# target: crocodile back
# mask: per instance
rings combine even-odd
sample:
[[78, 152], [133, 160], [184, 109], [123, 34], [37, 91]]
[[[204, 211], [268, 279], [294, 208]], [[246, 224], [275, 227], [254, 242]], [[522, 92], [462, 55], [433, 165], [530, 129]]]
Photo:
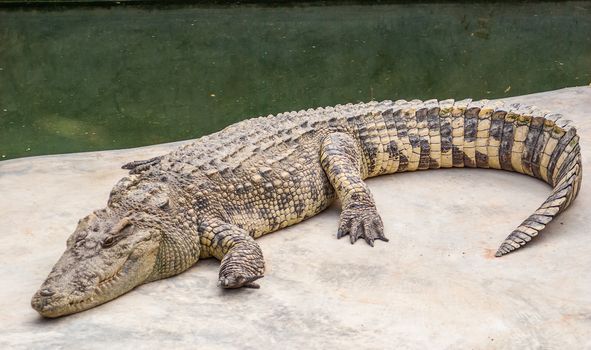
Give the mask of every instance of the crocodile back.
[[[335, 132], [347, 133], [357, 141], [362, 154], [361, 173], [364, 178], [400, 172], [455, 167], [488, 168], [519, 172], [542, 180], [553, 186], [553, 191], [545, 202], [515, 230], [507, 238], [497, 253], [503, 255], [524, 245], [539, 233], [557, 215], [566, 209], [578, 194], [582, 177], [579, 137], [569, 121], [557, 114], [548, 113], [534, 107], [486, 100], [474, 101], [469, 99], [457, 101], [451, 100], [401, 100], [350, 104], [291, 112], [245, 120], [216, 133], [201, 138], [160, 159], [157, 167], [162, 170], [191, 175], [204, 175], [215, 184], [213, 191], [233, 200], [224, 202], [230, 212], [241, 213], [235, 221], [258, 236], [300, 221], [317, 213], [327, 207], [335, 196], [319, 162], [320, 145], [326, 136]], [[264, 193], [265, 199], [274, 210], [262, 211], [253, 205], [249, 210], [245, 205], [260, 197]], [[288, 219], [277, 221], [277, 212]]]

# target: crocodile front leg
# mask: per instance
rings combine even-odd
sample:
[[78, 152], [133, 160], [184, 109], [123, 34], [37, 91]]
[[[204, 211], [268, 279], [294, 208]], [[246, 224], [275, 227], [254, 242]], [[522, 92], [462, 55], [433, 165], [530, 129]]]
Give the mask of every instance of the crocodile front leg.
[[352, 137], [343, 133], [334, 133], [327, 136], [323, 141], [321, 148], [321, 164], [328, 178], [342, 203], [342, 209], [337, 237], [337, 239], [349, 234], [352, 245], [358, 238], [363, 238], [369, 245], [373, 246], [376, 239], [388, 241], [383, 232], [383, 223], [378, 213], [372, 196], [363, 179], [367, 174], [367, 169], [362, 161], [362, 154], [359, 146]]
[[260, 247], [248, 233], [240, 228], [231, 224], [220, 222], [208, 224], [201, 235], [201, 242], [206, 248], [210, 255], [215, 257], [221, 260], [221, 264], [219, 274], [218, 286], [225, 288], [238, 288], [242, 287], [255, 288], [259, 288], [259, 284], [253, 282], [263, 277], [264, 271], [264, 260]]

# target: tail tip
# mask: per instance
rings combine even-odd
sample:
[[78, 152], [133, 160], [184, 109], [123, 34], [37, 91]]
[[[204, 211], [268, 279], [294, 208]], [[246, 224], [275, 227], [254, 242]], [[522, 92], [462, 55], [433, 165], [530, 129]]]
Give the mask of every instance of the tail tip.
[[515, 250], [516, 248], [513, 246], [509, 244], [505, 243], [503, 243], [498, 249], [496, 253], [495, 252], [495, 257], [501, 257]]

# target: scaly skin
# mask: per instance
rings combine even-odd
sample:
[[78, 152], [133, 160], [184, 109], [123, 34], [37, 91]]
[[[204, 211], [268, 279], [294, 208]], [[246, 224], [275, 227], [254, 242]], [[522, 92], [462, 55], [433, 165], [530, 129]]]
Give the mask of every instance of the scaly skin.
[[68, 241], [65, 252], [32, 300], [32, 306], [43, 316], [56, 317], [84, 310], [113, 299], [138, 285], [180, 273], [202, 258], [214, 257], [220, 260], [219, 286], [224, 288], [259, 287], [254, 281], [264, 275], [264, 262], [261, 250], [254, 238], [299, 222], [324, 210], [337, 196], [343, 205], [337, 237], [349, 235], [351, 243], [361, 238], [373, 246], [375, 240], [387, 241], [372, 195], [363, 180], [370, 177], [399, 172], [452, 167], [474, 167], [502, 169], [519, 172], [542, 179], [554, 187], [550, 197], [503, 242], [497, 253], [501, 256], [521, 247], [534, 237], [557, 215], [568, 207], [577, 194], [581, 183], [581, 157], [576, 130], [560, 120], [558, 115], [546, 115], [535, 109], [518, 105], [504, 106], [498, 102], [462, 100], [424, 101], [413, 100], [338, 106], [251, 119], [233, 125], [217, 133], [203, 137], [166, 155], [125, 165], [131, 174], [119, 181], [112, 191], [106, 208], [95, 212], [82, 220]]

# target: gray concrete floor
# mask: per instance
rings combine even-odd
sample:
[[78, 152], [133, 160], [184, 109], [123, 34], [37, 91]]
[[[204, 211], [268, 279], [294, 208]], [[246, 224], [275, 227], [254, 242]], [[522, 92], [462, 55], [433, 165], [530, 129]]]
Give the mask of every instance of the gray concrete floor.
[[[29, 300], [60, 255], [79, 218], [104, 205], [112, 185], [125, 174], [118, 166], [127, 161], [158, 155], [174, 148], [178, 143], [128, 150], [39, 157], [0, 162], [0, 277], [0, 348], [153, 348], [160, 346], [175, 348], [363, 348], [570, 349], [591, 348], [591, 237], [587, 228], [591, 205], [591, 187], [584, 185], [577, 201], [529, 246], [500, 259], [493, 257], [498, 245], [517, 224], [537, 208], [550, 192], [548, 185], [527, 176], [495, 170], [456, 169], [392, 175], [369, 180], [391, 242], [378, 242], [374, 249], [361, 242], [352, 246], [345, 240], [336, 240], [338, 210], [336, 206], [305, 222], [259, 239], [269, 268], [259, 290], [221, 291], [216, 285], [218, 263], [214, 260], [201, 261], [188, 271], [176, 277], [144, 285], [111, 302], [85, 312], [54, 320], [44, 320], [29, 306]], [[591, 146], [591, 87], [579, 87], [507, 99], [525, 102], [565, 114], [576, 122], [581, 138], [585, 168], [589, 169]]]

